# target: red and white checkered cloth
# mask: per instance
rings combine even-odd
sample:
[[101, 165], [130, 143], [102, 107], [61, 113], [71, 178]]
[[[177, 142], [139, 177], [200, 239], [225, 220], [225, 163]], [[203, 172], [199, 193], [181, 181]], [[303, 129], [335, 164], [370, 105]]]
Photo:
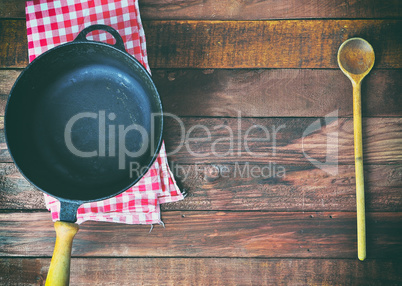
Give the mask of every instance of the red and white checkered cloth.
[[[138, 0], [57, 0], [53, 1], [45, 0], [26, 1], [26, 13], [29, 61], [33, 60], [42, 53], [60, 44], [74, 40], [81, 30], [93, 24], [103, 24], [111, 26], [118, 31], [124, 41], [127, 52], [131, 54], [150, 71], [147, 59], [145, 36], [139, 13]], [[165, 148], [163, 143], [158, 157], [153, 165], [147, 173], [138, 183], [128, 190], [117, 196], [106, 200], [84, 204], [78, 209], [77, 220], [78, 224], [88, 220], [116, 222], [131, 224], [148, 224], [161, 223], [160, 212], [160, 204], [182, 200], [183, 196], [180, 191], [169, 168]], [[54, 221], [59, 219], [60, 203], [55, 198], [45, 195], [46, 206], [51, 212]], [[107, 33], [100, 31], [94, 31], [86, 38], [111, 44], [115, 43], [113, 37]]]

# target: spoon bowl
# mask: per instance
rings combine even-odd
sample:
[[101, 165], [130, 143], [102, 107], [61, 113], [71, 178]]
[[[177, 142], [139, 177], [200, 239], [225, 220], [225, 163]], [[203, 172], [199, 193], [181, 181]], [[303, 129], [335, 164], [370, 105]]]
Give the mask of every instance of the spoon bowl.
[[370, 71], [374, 64], [375, 58], [374, 51], [371, 45], [365, 40], [361, 38], [351, 38], [344, 42], [340, 47], [338, 53], [338, 64], [343, 73], [349, 77], [349, 78], [357, 83], [358, 81], [363, 79]]

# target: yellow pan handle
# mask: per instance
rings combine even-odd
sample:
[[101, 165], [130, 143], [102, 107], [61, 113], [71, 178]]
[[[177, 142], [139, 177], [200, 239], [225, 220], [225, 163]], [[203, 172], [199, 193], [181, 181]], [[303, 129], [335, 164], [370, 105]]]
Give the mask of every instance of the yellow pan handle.
[[363, 261], [366, 257], [366, 236], [365, 213], [364, 183], [363, 160], [362, 133], [361, 99], [361, 82], [353, 84], [353, 111], [354, 133], [355, 173], [356, 181], [356, 194], [357, 216], [357, 234], [358, 254], [358, 258]]
[[57, 221], [54, 225], [56, 232], [56, 241], [54, 250], [51, 262], [46, 281], [46, 286], [65, 286], [69, 285], [71, 252], [72, 248], [73, 239], [79, 228], [77, 224], [73, 223]]

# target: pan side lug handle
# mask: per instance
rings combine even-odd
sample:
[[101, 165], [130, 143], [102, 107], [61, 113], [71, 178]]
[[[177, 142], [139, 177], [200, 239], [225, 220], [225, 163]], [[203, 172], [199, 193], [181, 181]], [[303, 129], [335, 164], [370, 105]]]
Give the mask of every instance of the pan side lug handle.
[[115, 38], [116, 42], [113, 46], [126, 53], [124, 42], [122, 38], [118, 32], [113, 28], [109, 26], [101, 24], [96, 24], [88, 27], [82, 30], [74, 40], [76, 42], [91, 42], [85, 38], [90, 32], [97, 30], [100, 30], [105, 31], [109, 33]]

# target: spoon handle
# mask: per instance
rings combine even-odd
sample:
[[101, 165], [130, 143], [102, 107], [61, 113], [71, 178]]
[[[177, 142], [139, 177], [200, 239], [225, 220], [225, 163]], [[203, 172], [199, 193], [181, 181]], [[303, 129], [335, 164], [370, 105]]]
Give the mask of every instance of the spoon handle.
[[363, 162], [362, 134], [362, 127], [361, 104], [361, 82], [353, 83], [353, 112], [354, 134], [354, 144], [355, 166], [356, 188], [357, 221], [357, 234], [358, 254], [358, 258], [363, 261], [366, 257], [366, 236], [365, 213], [364, 183]]

